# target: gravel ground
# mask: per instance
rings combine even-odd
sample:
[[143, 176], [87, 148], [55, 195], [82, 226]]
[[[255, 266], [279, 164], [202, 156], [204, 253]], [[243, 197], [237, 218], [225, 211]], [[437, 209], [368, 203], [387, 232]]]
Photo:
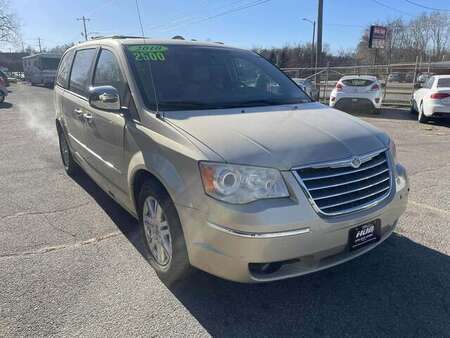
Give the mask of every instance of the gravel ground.
[[74, 180], [66, 176], [60, 163], [54, 124], [54, 113], [51, 90], [22, 84], [10, 86], [11, 94], [0, 108], [0, 336], [209, 336], [404, 336], [449, 336], [450, 329], [450, 123], [445, 121], [420, 126], [406, 110], [384, 110], [380, 116], [362, 116], [368, 121], [387, 131], [396, 140], [399, 160], [407, 167], [411, 181], [410, 204], [393, 237], [368, 254], [338, 267], [299, 278], [263, 285], [245, 285], [224, 281], [200, 272], [172, 291], [166, 288], [141, 256], [142, 248], [137, 232], [137, 222], [115, 203], [85, 175]]

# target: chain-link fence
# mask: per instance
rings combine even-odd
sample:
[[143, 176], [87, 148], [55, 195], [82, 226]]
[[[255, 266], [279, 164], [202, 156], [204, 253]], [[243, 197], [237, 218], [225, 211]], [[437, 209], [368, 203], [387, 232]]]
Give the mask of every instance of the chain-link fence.
[[292, 78], [311, 79], [319, 90], [321, 102], [328, 102], [330, 94], [337, 82], [342, 76], [349, 75], [372, 75], [377, 77], [382, 84], [383, 90], [383, 104], [387, 106], [409, 106], [410, 102], [416, 83], [423, 83], [433, 74], [450, 74], [450, 65], [447, 67], [437, 67], [432, 64], [426, 64], [414, 63], [410, 64], [402, 64], [382, 65], [360, 66], [324, 67], [316, 68], [285, 68], [281, 69]]

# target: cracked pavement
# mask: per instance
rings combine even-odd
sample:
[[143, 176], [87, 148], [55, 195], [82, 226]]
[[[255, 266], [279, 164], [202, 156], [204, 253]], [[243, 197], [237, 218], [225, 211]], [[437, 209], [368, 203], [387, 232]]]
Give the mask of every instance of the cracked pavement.
[[60, 162], [54, 123], [52, 90], [19, 83], [8, 88], [12, 91], [0, 111], [0, 336], [247, 336], [446, 336], [450, 331], [450, 174], [450, 122], [419, 125], [408, 112], [399, 110], [384, 111], [380, 116], [362, 116], [366, 120], [387, 131], [396, 141], [399, 160], [407, 167], [411, 180], [410, 204], [392, 237], [370, 253], [343, 265], [307, 276], [264, 285], [246, 285], [228, 282], [199, 272], [171, 291], [163, 285], [141, 255], [142, 248], [135, 220], [105, 194], [85, 175], [74, 180], [66, 176]]

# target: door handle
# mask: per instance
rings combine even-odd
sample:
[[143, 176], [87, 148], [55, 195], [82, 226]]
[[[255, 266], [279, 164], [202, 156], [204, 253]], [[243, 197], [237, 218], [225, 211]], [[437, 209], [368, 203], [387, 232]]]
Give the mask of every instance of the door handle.
[[87, 122], [87, 123], [91, 123], [93, 119], [93, 117], [91, 113], [85, 113], [82, 115], [83, 117]]
[[76, 113], [78, 115], [83, 115], [83, 111], [81, 109], [77, 108], [75, 110], [74, 108], [74, 113]]

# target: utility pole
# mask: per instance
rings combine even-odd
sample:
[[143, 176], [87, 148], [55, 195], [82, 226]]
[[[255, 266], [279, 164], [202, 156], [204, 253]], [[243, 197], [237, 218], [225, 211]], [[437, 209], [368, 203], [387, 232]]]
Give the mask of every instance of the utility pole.
[[42, 53], [41, 39], [39, 36], [38, 39], [39, 52]]
[[323, 20], [323, 0], [318, 0], [318, 4], [317, 25], [317, 34], [316, 55], [316, 59], [315, 63], [316, 73], [317, 71], [317, 67], [321, 65], [322, 44], [322, 40]]
[[86, 25], [86, 21], [90, 21], [90, 19], [85, 17], [85, 16], [80, 17], [82, 18], [77, 18], [77, 21], [82, 21], [83, 23], [84, 32], [84, 36], [86, 41], [88, 40], [87, 29]]
[[316, 21], [311, 20], [307, 18], [302, 18], [302, 20], [310, 23], [313, 25], [312, 36], [311, 53], [311, 67], [313, 68], [315, 65], [314, 59], [315, 49], [315, 33]]

